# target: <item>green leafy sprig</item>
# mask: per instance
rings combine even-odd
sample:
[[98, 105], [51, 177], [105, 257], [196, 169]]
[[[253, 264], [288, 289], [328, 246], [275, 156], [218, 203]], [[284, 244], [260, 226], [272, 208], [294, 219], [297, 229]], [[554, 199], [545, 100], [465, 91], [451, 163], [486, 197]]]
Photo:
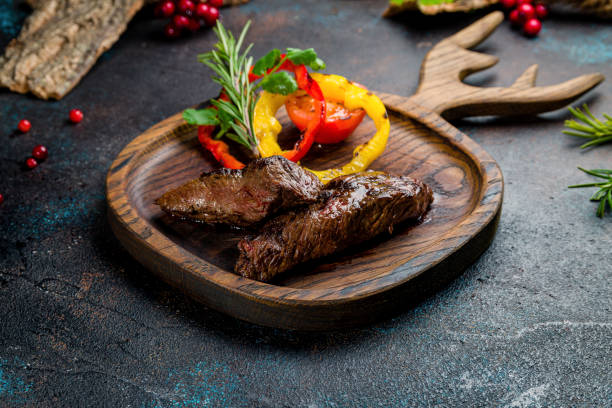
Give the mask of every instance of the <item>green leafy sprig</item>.
[[612, 208], [612, 170], [608, 169], [599, 169], [589, 170], [579, 167], [577, 168], [590, 175], [603, 179], [605, 181], [599, 182], [574, 185], [570, 185], [569, 188], [599, 187], [599, 190], [589, 199], [592, 201], [598, 201], [599, 203], [597, 211], [597, 216], [601, 218], [603, 217], [607, 207]]
[[[257, 100], [256, 91], [260, 88], [272, 93], [287, 95], [294, 92], [299, 88], [294, 78], [285, 71], [277, 72], [287, 59], [298, 65], [304, 64], [314, 70], [325, 69], [325, 64], [312, 48], [304, 50], [287, 48], [285, 56], [281, 57], [281, 52], [277, 49], [272, 50], [253, 65], [253, 58], [248, 55], [254, 44], [250, 44], [243, 53], [241, 49], [251, 23], [247, 22], [237, 40], [218, 20], [216, 27], [213, 29], [219, 40], [212, 51], [198, 56], [199, 61], [211, 68], [215, 73], [213, 80], [222, 86], [224, 92], [230, 101], [212, 100], [211, 104], [216, 108], [197, 109], [188, 109], [183, 112], [183, 117], [189, 124], [219, 126], [219, 130], [215, 136], [216, 140], [225, 136], [248, 148], [257, 156], [257, 143], [253, 127], [254, 108]], [[252, 65], [253, 73], [263, 77], [259, 83], [250, 83], [248, 76]]]
[[565, 120], [565, 126], [571, 129], [563, 131], [564, 134], [592, 140], [582, 145], [581, 148], [585, 148], [612, 141], [612, 117], [605, 114], [603, 115], [606, 121], [602, 121], [598, 119], [591, 113], [586, 104], [583, 105], [584, 112], [577, 108], [569, 108], [570, 112], [575, 116], [577, 120]]
[[298, 88], [298, 84], [290, 74], [285, 71], [277, 72], [287, 59], [297, 65], [305, 65], [314, 70], [318, 70], [325, 69], [325, 64], [317, 55], [315, 51], [311, 48], [304, 50], [293, 48], [287, 48], [282, 58], [280, 49], [273, 49], [255, 63], [253, 70], [253, 74], [264, 77], [260, 83], [261, 88], [269, 92], [285, 95], [295, 92]]
[[188, 109], [183, 113], [183, 117], [189, 124], [204, 125], [219, 125], [220, 129], [215, 138], [225, 136], [241, 144], [255, 152], [257, 144], [254, 134], [253, 123], [253, 114], [255, 102], [252, 86], [248, 79], [248, 72], [253, 61], [249, 54], [252, 44], [247, 47], [245, 51], [240, 52], [251, 22], [247, 22], [237, 40], [218, 20], [216, 27], [213, 29], [219, 40], [212, 51], [198, 56], [199, 61], [211, 68], [216, 75], [212, 79], [223, 87], [223, 91], [229, 100], [212, 100], [211, 104], [217, 109], [210, 108], [198, 110]]

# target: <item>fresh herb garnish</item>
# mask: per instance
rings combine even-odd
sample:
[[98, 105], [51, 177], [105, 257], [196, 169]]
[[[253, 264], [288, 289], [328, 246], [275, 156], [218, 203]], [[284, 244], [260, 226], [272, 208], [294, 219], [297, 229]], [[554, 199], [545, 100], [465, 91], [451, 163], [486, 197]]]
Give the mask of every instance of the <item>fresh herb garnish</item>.
[[218, 125], [219, 121], [217, 117], [218, 113], [218, 110], [207, 108], [209, 109], [202, 109], [198, 110], [194, 109], [186, 109], [183, 113], [183, 117], [188, 123], [202, 125]]
[[255, 63], [253, 70], [253, 74], [264, 77], [260, 84], [261, 88], [268, 92], [285, 95], [295, 92], [298, 88], [298, 85], [294, 78], [286, 72], [277, 72], [287, 59], [296, 65], [304, 65], [314, 70], [318, 70], [325, 69], [325, 63], [317, 55], [315, 51], [311, 48], [304, 50], [293, 48], [287, 48], [283, 55], [279, 49], [273, 49]]
[[[237, 40], [218, 20], [216, 27], [213, 29], [219, 40], [212, 51], [198, 56], [199, 61], [210, 67], [217, 75], [212, 79], [223, 87], [223, 92], [229, 100], [212, 100], [211, 104], [215, 107], [197, 110], [189, 108], [183, 112], [183, 117], [188, 123], [196, 125], [219, 125], [219, 131], [215, 134], [216, 139], [224, 136], [241, 144], [257, 155], [257, 141], [254, 134], [253, 123], [254, 108], [257, 100], [255, 93], [260, 87], [268, 92], [287, 95], [299, 89], [296, 80], [285, 71], [277, 72], [287, 59], [297, 65], [305, 65], [315, 70], [325, 69], [325, 64], [312, 49], [302, 50], [288, 47], [283, 58], [279, 49], [274, 49], [260, 59], [253, 65], [253, 59], [248, 55], [253, 45], [251, 43], [242, 54], [241, 49], [251, 22], [247, 22]], [[254, 74], [263, 78], [258, 84], [250, 83], [248, 76], [252, 65]]]
[[570, 185], [569, 188], [599, 187], [599, 190], [591, 197], [590, 201], [599, 201], [599, 205], [597, 211], [597, 216], [601, 218], [603, 217], [607, 207], [612, 208], [612, 170], [608, 169], [599, 169], [589, 170], [579, 167], [577, 168], [588, 174], [606, 180], [601, 182], [574, 185]]
[[217, 75], [212, 79], [223, 87], [223, 92], [229, 100], [214, 100], [210, 103], [218, 109], [188, 110], [184, 112], [183, 117], [188, 123], [200, 125], [209, 125], [214, 124], [212, 118], [216, 117], [220, 130], [216, 137], [225, 135], [255, 152], [257, 144], [254, 134], [253, 125], [253, 113], [255, 102], [251, 84], [248, 79], [248, 72], [252, 64], [252, 58], [247, 56], [253, 44], [250, 44], [243, 53], [241, 49], [250, 24], [250, 20], [243, 28], [238, 40], [218, 21], [216, 27], [213, 29], [219, 40], [212, 51], [198, 56], [199, 61], [211, 68]]
[[584, 113], [578, 108], [569, 108], [570, 112], [579, 120], [565, 120], [565, 126], [571, 129], [563, 131], [564, 134], [582, 138], [590, 139], [592, 140], [580, 146], [584, 148], [612, 141], [612, 117], [608, 115], [604, 114], [605, 122], [595, 118], [588, 108], [586, 104], [583, 105]]

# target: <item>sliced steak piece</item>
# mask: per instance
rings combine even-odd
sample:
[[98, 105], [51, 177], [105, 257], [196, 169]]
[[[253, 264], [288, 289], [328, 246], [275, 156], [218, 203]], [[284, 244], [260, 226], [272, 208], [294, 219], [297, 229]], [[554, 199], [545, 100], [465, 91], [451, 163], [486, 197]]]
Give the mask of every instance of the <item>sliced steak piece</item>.
[[385, 231], [392, 232], [394, 225], [408, 219], [417, 219], [425, 213], [433, 200], [432, 190], [426, 184], [408, 177], [398, 177], [379, 172], [369, 172], [341, 177], [332, 180], [320, 193], [318, 202], [304, 208], [294, 210], [279, 216], [266, 223], [258, 236], [245, 238], [238, 243], [240, 254], [234, 271], [242, 276], [261, 281], [266, 281], [302, 262], [328, 255], [372, 238]]
[[323, 185], [315, 175], [281, 156], [273, 156], [255, 160], [241, 170], [222, 169], [203, 174], [198, 178], [166, 193], [155, 201], [162, 210], [174, 216], [210, 223], [223, 223], [239, 226], [248, 226], [258, 222], [270, 215], [284, 209], [315, 202]]

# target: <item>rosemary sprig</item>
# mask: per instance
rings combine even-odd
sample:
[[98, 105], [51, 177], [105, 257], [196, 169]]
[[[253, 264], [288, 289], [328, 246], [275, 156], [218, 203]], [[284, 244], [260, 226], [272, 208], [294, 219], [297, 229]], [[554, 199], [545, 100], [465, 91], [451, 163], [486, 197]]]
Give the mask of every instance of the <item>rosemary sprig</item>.
[[[219, 40], [212, 51], [198, 56], [199, 61], [211, 68], [217, 75], [212, 79], [223, 87], [223, 92], [229, 100], [212, 100], [211, 104], [217, 109], [210, 108], [197, 110], [187, 108], [183, 113], [183, 117], [189, 124], [198, 125], [219, 126], [219, 130], [215, 136], [216, 140], [224, 135], [250, 149], [257, 157], [257, 142], [253, 125], [254, 111], [257, 98], [255, 92], [260, 88], [272, 93], [287, 95], [296, 91], [298, 87], [297, 81], [286, 72], [277, 72], [287, 59], [297, 65], [305, 65], [315, 70], [325, 69], [325, 64], [312, 48], [304, 50], [288, 47], [282, 59], [280, 50], [274, 49], [261, 59], [253, 66], [253, 59], [248, 55], [253, 45], [247, 46], [245, 52], [240, 52], [251, 22], [247, 22], [237, 40], [219, 21], [213, 30]], [[261, 77], [261, 81], [257, 84], [249, 82], [249, 73], [252, 66], [254, 74]]]
[[229, 101], [215, 100], [211, 102], [218, 110], [218, 120], [208, 124], [221, 124], [220, 129], [216, 136], [218, 138], [224, 135], [250, 149], [256, 154], [257, 143], [253, 127], [253, 115], [255, 103], [253, 88], [248, 79], [248, 74], [253, 62], [252, 57], [248, 56], [253, 44], [248, 45], [245, 51], [241, 53], [241, 49], [247, 32], [252, 22], [247, 22], [237, 40], [218, 20], [216, 27], [213, 29], [219, 40], [212, 51], [198, 56], [199, 61], [211, 68], [217, 76], [213, 77], [214, 81], [221, 85], [224, 93], [228, 96]]
[[612, 141], [612, 117], [608, 115], [604, 114], [605, 122], [598, 119], [591, 113], [586, 104], [583, 105], [584, 112], [577, 108], [569, 108], [570, 112], [575, 116], [577, 120], [565, 120], [565, 126], [573, 130], [564, 130], [563, 133], [569, 135], [592, 140], [580, 146], [582, 149], [592, 146]]
[[599, 187], [599, 190], [591, 197], [590, 201], [599, 201], [599, 205], [597, 211], [597, 216], [601, 218], [603, 217], [607, 207], [612, 208], [612, 170], [608, 169], [599, 169], [589, 170], [579, 167], [577, 168], [588, 174], [606, 180], [602, 182], [589, 183], [567, 186], [570, 188]]

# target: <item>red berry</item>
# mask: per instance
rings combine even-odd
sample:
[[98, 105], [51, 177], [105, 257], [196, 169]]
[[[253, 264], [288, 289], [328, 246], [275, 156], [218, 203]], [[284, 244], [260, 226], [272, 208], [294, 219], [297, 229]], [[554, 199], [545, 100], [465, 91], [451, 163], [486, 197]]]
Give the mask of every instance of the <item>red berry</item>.
[[548, 8], [543, 4], [537, 4], [535, 7], [535, 12], [536, 16], [540, 19], [544, 19], [548, 14]]
[[215, 24], [219, 17], [219, 9], [215, 7], [209, 6], [208, 13], [204, 17], [205, 21], [207, 25], [212, 26]]
[[183, 15], [175, 15], [172, 20], [172, 24], [177, 28], [180, 30], [181, 29], [189, 27], [190, 22], [189, 18]]
[[175, 5], [173, 1], [165, 1], [160, 4], [160, 12], [161, 16], [168, 18], [172, 16], [174, 14], [175, 10]]
[[208, 4], [213, 7], [219, 8], [223, 6], [223, 0], [208, 0]]
[[542, 27], [541, 21], [535, 18], [531, 18], [524, 24], [523, 29], [524, 33], [529, 36], [537, 36], [540, 31]]
[[198, 4], [195, 11], [196, 15], [201, 18], [204, 18], [208, 15], [209, 11], [209, 7], [207, 4], [203, 3], [198, 3]]
[[32, 152], [32, 156], [36, 159], [40, 160], [41, 161], [45, 160], [48, 156], [48, 151], [46, 147], [42, 145], [39, 145], [35, 146]]
[[190, 18], [188, 29], [193, 32], [195, 32], [199, 30], [201, 26], [200, 22], [196, 19], [194, 18]]
[[18, 124], [18, 130], [24, 133], [28, 132], [31, 128], [31, 124], [28, 120], [24, 119], [22, 119]]
[[4, 198], [2, 194], [0, 194], [0, 204], [2, 204], [4, 200]]
[[71, 109], [69, 113], [69, 118], [72, 123], [78, 123], [82, 121], [84, 116], [82, 111], [78, 109]]
[[38, 166], [38, 162], [33, 158], [31, 157], [26, 160], [26, 166], [30, 169], [32, 169]]
[[524, 23], [531, 19], [535, 17], [535, 10], [533, 6], [528, 3], [524, 3], [519, 5], [517, 9], [518, 11], [518, 16], [519, 18], [521, 23]]
[[519, 18], [519, 13], [518, 9], [513, 9], [509, 15], [509, 19], [512, 25], [517, 27], [521, 25], [520, 16]]
[[526, 4], [524, 3], [531, 4], [532, 2], [532, 0], [517, 0], [517, 6], [520, 6], [522, 4]]
[[178, 12], [184, 15], [189, 16], [193, 15], [196, 6], [192, 0], [179, 0], [177, 4], [177, 8]]
[[165, 27], [164, 32], [166, 37], [169, 38], [177, 38], [179, 37], [181, 33], [181, 29], [177, 27], [172, 23], [168, 23]]
[[508, 10], [512, 9], [517, 5], [516, 0], [501, 0], [500, 3], [501, 4], [503, 8]]

